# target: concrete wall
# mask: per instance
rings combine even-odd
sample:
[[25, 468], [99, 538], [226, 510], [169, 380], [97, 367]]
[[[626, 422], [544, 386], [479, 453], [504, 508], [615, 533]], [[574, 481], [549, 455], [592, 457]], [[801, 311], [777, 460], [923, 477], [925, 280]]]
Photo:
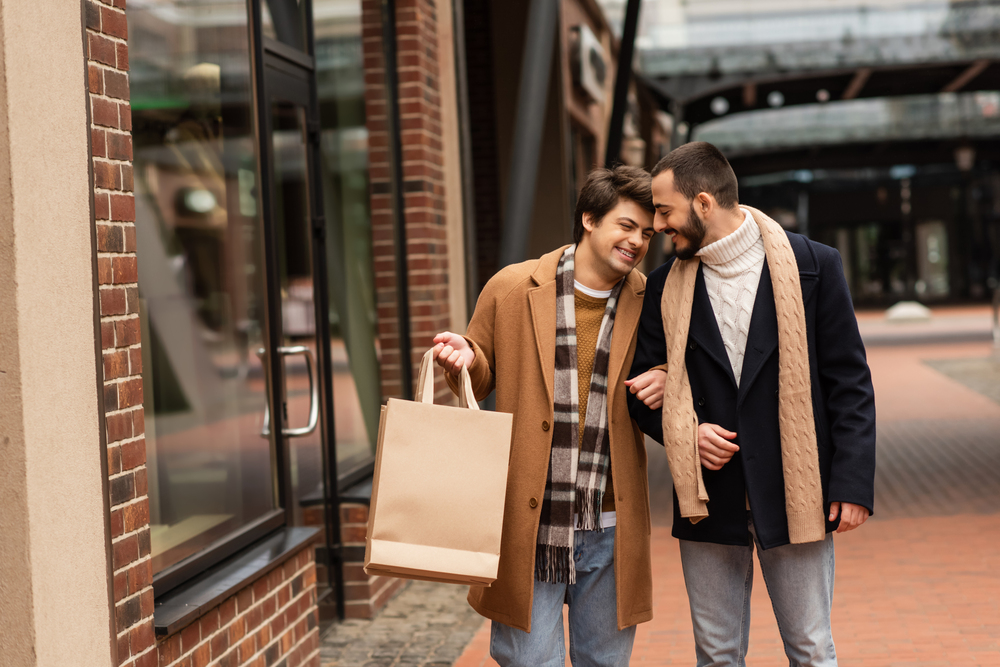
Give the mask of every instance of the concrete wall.
[[4, 464], [0, 468], [0, 602], [0, 651], [4, 665], [85, 665], [97, 667], [111, 664], [109, 598], [97, 389], [87, 107], [80, 1], [52, 0], [42, 3], [0, 0], [0, 444]]

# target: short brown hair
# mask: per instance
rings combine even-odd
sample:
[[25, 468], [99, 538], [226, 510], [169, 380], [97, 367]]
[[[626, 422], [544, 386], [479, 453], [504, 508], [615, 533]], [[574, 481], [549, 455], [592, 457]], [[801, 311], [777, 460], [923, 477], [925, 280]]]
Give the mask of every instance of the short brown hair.
[[673, 171], [674, 188], [689, 200], [693, 200], [700, 192], [711, 193], [721, 208], [732, 209], [738, 205], [738, 183], [734, 172], [725, 156], [712, 144], [705, 142], [691, 142], [674, 149], [660, 160], [653, 169], [651, 176], [654, 177], [667, 170]]
[[642, 168], [630, 166], [618, 165], [611, 169], [597, 168], [591, 171], [586, 182], [580, 192], [575, 211], [573, 237], [576, 244], [583, 238], [584, 230], [582, 219], [584, 213], [588, 213], [597, 224], [623, 199], [631, 200], [650, 213], [654, 212], [651, 187], [651, 175]]

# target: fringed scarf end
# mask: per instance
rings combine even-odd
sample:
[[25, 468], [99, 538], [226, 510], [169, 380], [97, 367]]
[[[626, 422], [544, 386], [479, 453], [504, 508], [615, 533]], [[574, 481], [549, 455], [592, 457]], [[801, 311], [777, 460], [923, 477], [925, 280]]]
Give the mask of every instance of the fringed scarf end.
[[536, 544], [535, 579], [540, 582], [547, 583], [562, 583], [575, 584], [575, 569], [570, 547]]

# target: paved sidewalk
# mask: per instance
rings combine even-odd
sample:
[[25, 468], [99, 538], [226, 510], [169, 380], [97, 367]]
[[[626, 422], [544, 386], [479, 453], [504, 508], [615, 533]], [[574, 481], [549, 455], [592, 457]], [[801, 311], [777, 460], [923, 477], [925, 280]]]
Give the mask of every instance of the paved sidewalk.
[[[1000, 401], [993, 392], [1000, 391], [1000, 366], [989, 341], [938, 343], [929, 336], [922, 345], [877, 344], [869, 346], [879, 421], [876, 515], [862, 529], [837, 537], [837, 574], [833, 621], [840, 663], [846, 667], [1000, 667]], [[323, 640], [323, 667], [397, 664], [472, 667], [496, 664], [488, 657], [489, 626], [467, 608], [463, 590], [452, 586], [414, 583], [368, 626], [342, 624]], [[639, 625], [631, 665], [693, 665], [695, 661], [690, 621], [676, 540], [669, 536], [670, 500], [669, 472], [660, 445], [649, 446], [653, 529], [654, 621]], [[787, 666], [763, 581], [756, 568], [752, 607], [750, 667]]]

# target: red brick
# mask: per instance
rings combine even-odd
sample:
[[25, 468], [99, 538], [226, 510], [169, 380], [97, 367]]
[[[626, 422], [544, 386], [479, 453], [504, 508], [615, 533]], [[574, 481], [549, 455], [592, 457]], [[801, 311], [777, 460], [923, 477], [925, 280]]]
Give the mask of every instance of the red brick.
[[[154, 595], [151, 587], [145, 590], [141, 595], [141, 609], [143, 617], [149, 617], [153, 615], [154, 607]], [[146, 533], [148, 537], [148, 529]]]
[[111, 380], [127, 376], [129, 365], [128, 354], [126, 350], [116, 350], [112, 352], [104, 352], [103, 357], [104, 380]]
[[107, 70], [104, 74], [104, 94], [117, 100], [127, 100], [129, 95], [128, 76], [125, 72], [120, 72], [117, 70]]
[[[115, 221], [134, 221], [135, 217], [135, 206], [134, 197], [130, 194], [110, 194], [111, 215], [111, 219]], [[129, 148], [129, 155], [128, 159], [131, 159], [131, 151]], [[113, 135], [114, 137], [125, 136], [127, 135]]]
[[131, 656], [129, 637], [129, 633], [126, 633], [117, 639], [117, 644], [119, 665], [125, 664]]
[[237, 595], [237, 609], [240, 614], [244, 614], [253, 604], [253, 593], [252, 588], [248, 587], [240, 591]]
[[101, 315], [103, 316], [124, 314], [126, 309], [125, 294], [125, 289], [114, 287], [113, 288], [100, 290], [100, 301]]
[[140, 375], [142, 371], [142, 352], [141, 348], [131, 348], [128, 350], [129, 358], [130, 373], [133, 375]]
[[133, 378], [125, 381], [119, 384], [119, 403], [121, 408], [126, 408], [142, 404], [143, 396], [142, 382], [141, 378]]
[[101, 339], [102, 349], [109, 349], [114, 347], [115, 341], [115, 328], [113, 322], [101, 322]]
[[118, 410], [118, 397], [117, 384], [112, 383], [104, 386], [104, 411], [107, 412]]
[[191, 657], [191, 661], [192, 667], [206, 667], [210, 661], [211, 657], [211, 651], [209, 642], [204, 642], [196, 649]]
[[141, 326], [138, 318], [134, 317], [124, 320], [120, 320], [115, 323], [116, 331], [116, 342], [119, 347], [127, 347], [138, 344], [141, 339]]
[[102, 252], [122, 252], [124, 244], [123, 239], [122, 228], [118, 226], [97, 224], [97, 236], [98, 250]]
[[[136, 241], [134, 225], [127, 225], [123, 227], [124, 237], [124, 252], [136, 252]], [[132, 165], [122, 165], [123, 175], [123, 186], [126, 190], [131, 191], [133, 187], [132, 172]], [[125, 182], [127, 179], [127, 186]]]
[[153, 625], [151, 620], [138, 625], [131, 630], [130, 635], [130, 642], [132, 653], [141, 653], [153, 645], [154, 639]]
[[180, 643], [180, 634], [174, 634], [169, 637], [158, 645], [157, 652], [159, 655], [159, 661], [160, 667], [166, 667], [177, 660], [181, 656]]
[[[114, 283], [118, 284], [127, 283], [133, 283], [137, 282], [137, 265], [135, 257], [115, 257], [112, 262]], [[112, 206], [114, 209], [114, 196], [112, 199]], [[133, 204], [133, 216], [134, 214], [134, 202]]]
[[153, 651], [149, 651], [138, 658], [135, 662], [135, 667], [156, 667], [157, 663], [157, 657], [156, 652], [154, 649]]
[[95, 193], [94, 198], [94, 206], [95, 220], [110, 220], [110, 205], [108, 193]]
[[124, 12], [116, 11], [109, 8], [102, 8], [101, 14], [102, 24], [102, 33], [113, 36], [123, 40], [127, 39], [127, 22]]
[[109, 442], [115, 442], [132, 437], [132, 418], [130, 414], [126, 413], [117, 413], [119, 414], [108, 415], [106, 419], [107, 425], [107, 437]]
[[114, 475], [121, 472], [121, 461], [120, 446], [116, 445], [108, 447], [108, 460], [109, 474]]
[[239, 661], [246, 664], [256, 652], [256, 641], [255, 637], [251, 636], [246, 638], [239, 644], [238, 651]]
[[[116, 51], [117, 69], [124, 71], [129, 71], [129, 60], [127, 44], [119, 43], [116, 46]], [[121, 5], [124, 9], [124, 0], [121, 0]]]
[[97, 125], [113, 128], [119, 128], [119, 115], [117, 102], [98, 97], [91, 97], [92, 111], [92, 122]]
[[116, 51], [115, 42], [101, 35], [93, 33], [88, 33], [89, 58], [107, 65], [112, 66], [116, 66]]
[[113, 555], [113, 565], [115, 570], [118, 570], [133, 562], [139, 558], [138, 541], [136, 535], [131, 535], [112, 545]]
[[147, 500], [141, 500], [124, 508], [124, 526], [126, 532], [131, 532], [143, 527], [149, 525], [149, 513]]
[[145, 440], [137, 440], [129, 443], [124, 443], [121, 447], [122, 470], [131, 470], [145, 463], [146, 459]]
[[102, 257], [98, 259], [98, 282], [102, 285], [108, 285], [113, 282], [112, 265], [110, 258]]
[[230, 646], [229, 639], [229, 634], [226, 630], [218, 633], [211, 639], [211, 656], [213, 660], [216, 660], [225, 654], [228, 650]]
[[121, 572], [114, 575], [113, 580], [114, 602], [116, 603], [122, 600], [128, 595], [127, 575], [125, 572]]
[[119, 105], [119, 115], [120, 129], [127, 131], [132, 131], [132, 117], [130, 104], [127, 102], [121, 102]]
[[[103, 71], [98, 67], [88, 63], [88, 89], [91, 94], [103, 95], [104, 84]], [[93, 4], [88, 2], [88, 5]]]
[[135, 471], [134, 475], [136, 495], [139, 496], [148, 494], [148, 484], [147, 469], [144, 467]]
[[111, 159], [130, 161], [133, 159], [131, 135], [114, 132], [107, 132], [107, 156]]
[[93, 157], [106, 157], [107, 153], [106, 142], [106, 131], [99, 128], [91, 128], [91, 152]]
[[144, 410], [141, 406], [132, 411], [133, 431], [134, 436], [144, 435]]

